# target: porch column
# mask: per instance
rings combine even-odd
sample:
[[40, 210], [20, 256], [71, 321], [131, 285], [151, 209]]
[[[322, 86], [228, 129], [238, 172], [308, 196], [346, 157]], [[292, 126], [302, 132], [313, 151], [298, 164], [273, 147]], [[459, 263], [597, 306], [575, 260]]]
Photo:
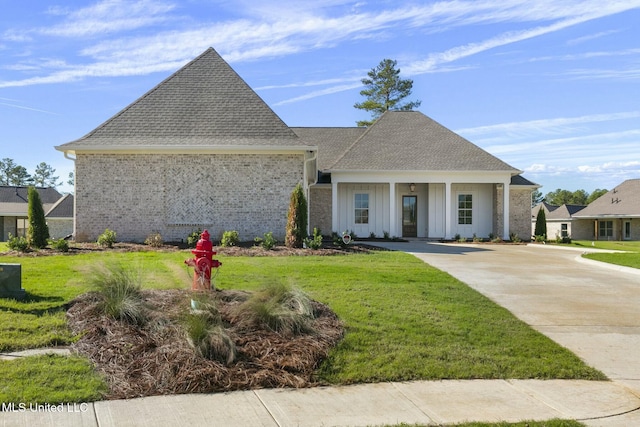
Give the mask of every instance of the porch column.
[[389, 232], [391, 237], [401, 237], [401, 233], [398, 235], [397, 222], [397, 218], [396, 211], [397, 213], [396, 204], [396, 182], [389, 182], [389, 222], [390, 228]]
[[339, 230], [339, 220], [338, 197], [338, 183], [332, 180], [332, 228], [332, 232], [340, 233], [345, 230]]
[[510, 207], [509, 209], [510, 191], [510, 182], [503, 182], [503, 223], [504, 227], [503, 232], [503, 240], [507, 240], [510, 238], [509, 233], [510, 235], [509, 213]]
[[445, 227], [445, 239], [452, 239], [452, 232], [451, 228], [452, 222], [452, 204], [451, 187], [452, 183], [447, 181], [445, 184], [445, 201], [444, 199], [445, 207], [445, 213], [444, 217]]

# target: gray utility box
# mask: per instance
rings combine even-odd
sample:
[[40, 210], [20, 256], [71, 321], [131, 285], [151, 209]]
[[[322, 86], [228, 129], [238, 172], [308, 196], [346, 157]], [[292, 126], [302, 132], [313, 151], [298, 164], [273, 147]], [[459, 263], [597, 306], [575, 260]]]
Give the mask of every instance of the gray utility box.
[[21, 300], [26, 296], [26, 291], [21, 286], [21, 264], [4, 264], [0, 263], [0, 297], [5, 298], [11, 298]]

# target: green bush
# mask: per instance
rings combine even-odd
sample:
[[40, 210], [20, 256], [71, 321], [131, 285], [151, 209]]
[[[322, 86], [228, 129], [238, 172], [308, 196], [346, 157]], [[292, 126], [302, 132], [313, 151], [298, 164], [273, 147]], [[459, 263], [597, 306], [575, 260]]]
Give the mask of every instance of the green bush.
[[268, 232], [263, 235], [263, 238], [257, 237], [253, 240], [262, 247], [267, 250], [271, 250], [272, 249], [277, 245], [277, 241], [273, 236], [273, 232]]
[[522, 242], [522, 241], [518, 235], [517, 233], [511, 232], [510, 235], [510, 241], [514, 243], [518, 243]]
[[542, 236], [546, 240], [547, 234], [546, 214], [544, 209], [541, 205], [536, 217], [534, 236]]
[[314, 312], [310, 298], [300, 290], [278, 282], [273, 282], [265, 285], [238, 307], [236, 315], [241, 321], [250, 325], [258, 325], [266, 327], [276, 332], [286, 335], [308, 333], [314, 332], [311, 323], [314, 317]]
[[68, 252], [69, 250], [69, 244], [67, 240], [61, 239], [57, 239], [59, 240], [53, 240], [51, 244], [52, 248], [60, 252]]
[[114, 243], [116, 243], [116, 232], [107, 228], [98, 238], [97, 241], [98, 244], [103, 247], [112, 248]]
[[293, 248], [299, 248], [303, 247], [304, 239], [307, 233], [307, 201], [301, 184], [298, 184], [291, 194], [285, 233], [285, 246]]
[[39, 194], [35, 188], [36, 187], [29, 187], [28, 192], [28, 220], [27, 239], [31, 247], [39, 249], [47, 246], [49, 237], [50, 237], [48, 227], [46, 223], [45, 215], [42, 203]]
[[194, 248], [199, 240], [203, 230], [199, 229], [190, 233], [187, 237], [186, 242], [188, 246]]
[[163, 239], [160, 233], [159, 232], [155, 232], [148, 235], [144, 242], [146, 246], [147, 245], [156, 248], [162, 247], [164, 243]]
[[223, 234], [221, 241], [221, 246], [224, 247], [237, 246], [239, 242], [239, 235], [237, 231], [225, 231]]
[[321, 232], [318, 228], [314, 228], [313, 232], [313, 236], [310, 238], [306, 238], [305, 241], [305, 246], [308, 248], [316, 250], [321, 248], [322, 246], [323, 236], [322, 238]]
[[102, 313], [122, 321], [137, 325], [141, 325], [145, 323], [147, 317], [141, 290], [141, 280], [139, 275], [135, 274], [121, 265], [114, 264], [94, 271], [90, 281], [100, 298], [98, 308]]
[[26, 238], [21, 236], [13, 236], [9, 232], [9, 239], [7, 245], [9, 249], [21, 252], [25, 252], [28, 250], [29, 246], [28, 242]]

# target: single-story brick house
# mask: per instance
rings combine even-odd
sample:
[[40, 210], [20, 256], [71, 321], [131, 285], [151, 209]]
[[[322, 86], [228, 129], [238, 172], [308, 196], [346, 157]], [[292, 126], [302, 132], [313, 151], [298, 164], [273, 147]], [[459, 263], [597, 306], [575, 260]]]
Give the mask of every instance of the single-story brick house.
[[543, 202], [532, 209], [532, 230], [534, 229], [538, 209], [545, 209], [547, 228], [547, 234], [548, 238], [561, 237], [570, 237], [577, 240], [640, 240], [640, 179], [631, 179], [625, 181], [586, 206], [572, 205], [554, 206]]
[[153, 232], [159, 232], [166, 241], [179, 241], [197, 228], [208, 228], [212, 236], [219, 238], [224, 230], [237, 230], [244, 241], [270, 231], [282, 239], [291, 190], [301, 182], [309, 199], [310, 229], [317, 226], [326, 234], [350, 230], [361, 236], [381, 235], [433, 238], [472, 237], [494, 235], [508, 239], [511, 231], [526, 239], [530, 234], [531, 191], [539, 186], [523, 178], [517, 170], [419, 112], [387, 112], [370, 128], [299, 128], [287, 126], [215, 51], [211, 48], [83, 138], [55, 147], [75, 162], [75, 232], [77, 241], [93, 240], [108, 227], [118, 232], [118, 239], [140, 241]]
[[[28, 225], [28, 186], [0, 186], [0, 241], [8, 241], [9, 235], [16, 236], [26, 236]], [[47, 187], [36, 187], [42, 203], [46, 221], [51, 239], [58, 239], [73, 234], [73, 195], [61, 195], [55, 188]]]

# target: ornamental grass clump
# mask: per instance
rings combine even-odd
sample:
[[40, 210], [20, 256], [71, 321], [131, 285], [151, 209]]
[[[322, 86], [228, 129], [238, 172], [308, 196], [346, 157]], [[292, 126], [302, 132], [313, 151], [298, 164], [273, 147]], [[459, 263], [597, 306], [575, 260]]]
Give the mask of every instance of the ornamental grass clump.
[[313, 332], [312, 323], [315, 316], [311, 300], [305, 293], [298, 289], [279, 282], [270, 282], [257, 291], [246, 301], [240, 305], [236, 313], [238, 318], [247, 325], [263, 326], [284, 335], [296, 335]]
[[136, 325], [141, 325], [145, 323], [146, 319], [146, 311], [141, 291], [141, 279], [139, 275], [121, 265], [111, 265], [96, 270], [91, 280], [92, 284], [99, 295], [100, 301], [97, 306], [101, 312], [114, 318], [121, 321]]
[[194, 301], [198, 309], [192, 310], [185, 316], [184, 325], [189, 343], [194, 349], [198, 355], [207, 359], [216, 361], [229, 365], [235, 361], [237, 354], [237, 349], [233, 340], [229, 335], [223, 325], [222, 318], [217, 305], [214, 300], [203, 295], [194, 295]]

